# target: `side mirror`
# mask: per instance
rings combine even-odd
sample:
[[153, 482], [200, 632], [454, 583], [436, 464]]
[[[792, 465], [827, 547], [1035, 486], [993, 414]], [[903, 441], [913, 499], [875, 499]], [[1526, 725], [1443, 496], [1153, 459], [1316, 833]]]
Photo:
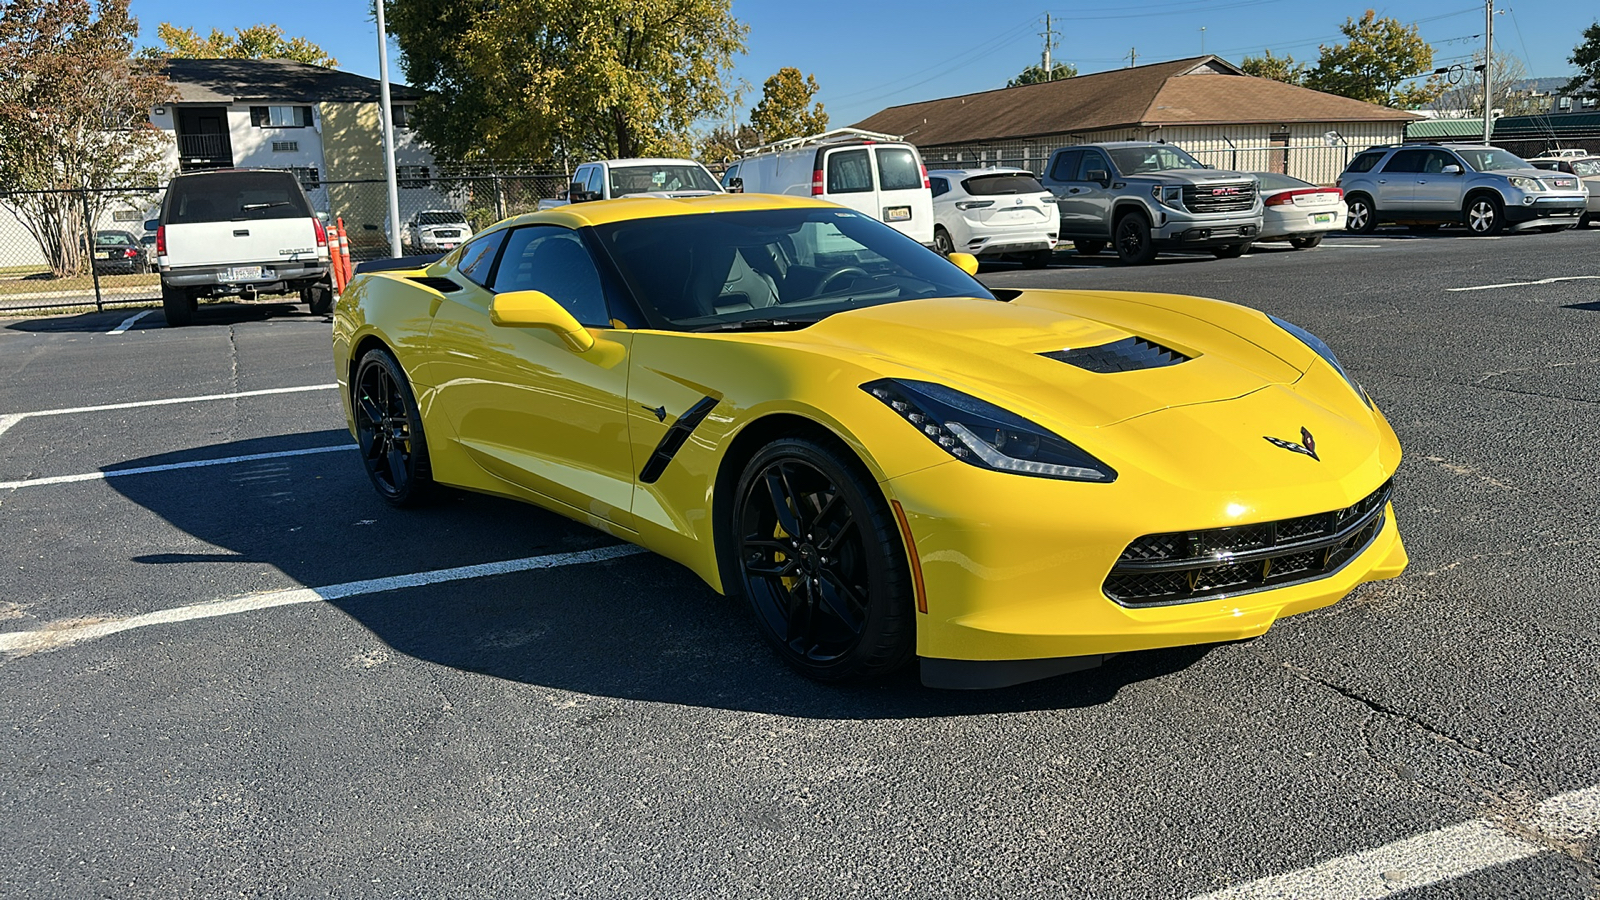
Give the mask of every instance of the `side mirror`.
[[1451, 175], [1458, 175], [1462, 174], [1462, 168], [1457, 165], [1452, 164], [1444, 166], [1441, 170], [1442, 174]]
[[946, 256], [950, 262], [970, 276], [975, 276], [978, 271], [979, 263], [977, 257], [971, 254], [960, 252], [952, 252]]
[[730, 179], [727, 188], [730, 193], [742, 193], [744, 190], [744, 183], [742, 177], [735, 177]]
[[142, 224], [145, 231], [157, 231], [161, 223], [159, 219], [151, 219], [146, 221]]
[[1108, 186], [1110, 181], [1109, 174], [1106, 170], [1095, 169], [1087, 172], [1087, 180], [1101, 184], [1103, 186]]
[[577, 198], [586, 191], [586, 182], [573, 182], [569, 184], [566, 194], [568, 200], [572, 202], [577, 202]]
[[572, 351], [582, 353], [595, 346], [595, 339], [567, 310], [545, 293], [531, 290], [502, 293], [494, 296], [489, 309], [491, 321], [497, 326], [541, 328], [557, 333]]

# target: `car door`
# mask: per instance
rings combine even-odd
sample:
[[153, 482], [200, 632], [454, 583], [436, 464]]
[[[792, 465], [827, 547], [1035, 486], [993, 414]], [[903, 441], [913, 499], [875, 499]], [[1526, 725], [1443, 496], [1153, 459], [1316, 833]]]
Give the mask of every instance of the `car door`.
[[[1435, 215], [1447, 215], [1455, 213], [1462, 209], [1464, 201], [1463, 187], [1466, 182], [1463, 164], [1452, 154], [1440, 148], [1422, 151], [1423, 156], [1422, 171], [1415, 176], [1416, 180], [1411, 206], [1414, 210]], [[1455, 172], [1447, 174], [1445, 169], [1455, 166]]]
[[822, 199], [850, 208], [881, 221], [881, 211], [878, 207], [874, 176], [869, 147], [856, 146], [827, 151], [824, 161], [824, 192]]
[[1067, 183], [1058, 206], [1061, 210], [1063, 235], [1110, 239], [1109, 225], [1111, 200], [1109, 184], [1114, 171], [1106, 154], [1097, 148], [1085, 148], [1076, 171]]
[[1061, 203], [1068, 195], [1072, 182], [1075, 180], [1082, 154], [1082, 149], [1070, 148], [1061, 151], [1053, 155], [1044, 182], [1051, 191], [1056, 201], [1062, 228], [1062, 236], [1066, 237], [1069, 229]]
[[915, 150], [907, 145], [888, 145], [874, 147], [878, 192], [876, 217], [921, 243], [931, 244], [933, 240], [933, 215], [932, 196], [924, 177], [922, 164]]
[[[488, 280], [445, 295], [429, 335], [432, 348], [428, 376], [434, 387], [431, 403], [445, 410], [465, 451], [495, 478], [624, 527], [630, 527], [634, 469], [626, 422], [627, 359], [632, 333], [612, 328], [606, 291], [590, 252], [578, 232], [557, 226], [537, 225], [510, 230]], [[542, 329], [498, 326], [490, 320], [490, 307], [497, 294], [539, 290], [566, 308], [582, 324], [598, 330], [596, 347], [583, 353], [572, 351], [556, 333]]]
[[1423, 170], [1429, 150], [1416, 148], [1397, 151], [1376, 175], [1374, 200], [1379, 210], [1387, 211], [1411, 210], [1418, 180]]

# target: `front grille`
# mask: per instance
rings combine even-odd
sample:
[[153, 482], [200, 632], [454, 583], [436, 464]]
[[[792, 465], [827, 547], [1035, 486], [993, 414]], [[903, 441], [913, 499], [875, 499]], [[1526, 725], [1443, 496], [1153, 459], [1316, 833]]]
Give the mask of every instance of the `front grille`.
[[1246, 181], [1237, 183], [1211, 184], [1201, 186], [1189, 185], [1182, 188], [1183, 203], [1187, 210], [1197, 213], [1219, 213], [1251, 210], [1254, 206], [1256, 191], [1255, 183]]
[[1180, 604], [1318, 579], [1335, 573], [1373, 541], [1384, 525], [1384, 511], [1393, 490], [1391, 481], [1352, 506], [1330, 512], [1275, 521], [1224, 528], [1146, 535], [1135, 540], [1124, 550], [1102, 586], [1107, 596], [1123, 606], [1138, 607]]
[[1190, 360], [1186, 355], [1143, 338], [1131, 337], [1104, 345], [1043, 353], [1040, 355], [1098, 373], [1124, 372], [1175, 365]]

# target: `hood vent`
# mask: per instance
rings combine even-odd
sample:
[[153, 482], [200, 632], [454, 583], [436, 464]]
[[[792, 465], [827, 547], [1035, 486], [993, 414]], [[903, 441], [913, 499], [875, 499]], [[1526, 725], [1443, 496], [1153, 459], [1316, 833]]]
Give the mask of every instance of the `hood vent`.
[[413, 281], [440, 293], [448, 293], [460, 290], [460, 286], [450, 279], [436, 276], [408, 276], [409, 280]]
[[1191, 357], [1143, 338], [1132, 337], [1096, 347], [1080, 348], [1039, 354], [1089, 371], [1104, 374], [1164, 367], [1189, 361]]

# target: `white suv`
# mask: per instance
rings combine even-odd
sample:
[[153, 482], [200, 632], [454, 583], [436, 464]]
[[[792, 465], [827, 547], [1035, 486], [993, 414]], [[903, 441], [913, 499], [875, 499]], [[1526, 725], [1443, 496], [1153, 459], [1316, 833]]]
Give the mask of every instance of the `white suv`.
[[939, 253], [964, 252], [983, 258], [1015, 256], [1031, 267], [1042, 267], [1051, 261], [1059, 236], [1059, 218], [1054, 197], [1028, 169], [998, 167], [972, 170], [935, 170], [928, 173], [933, 199], [935, 224], [934, 247]]

